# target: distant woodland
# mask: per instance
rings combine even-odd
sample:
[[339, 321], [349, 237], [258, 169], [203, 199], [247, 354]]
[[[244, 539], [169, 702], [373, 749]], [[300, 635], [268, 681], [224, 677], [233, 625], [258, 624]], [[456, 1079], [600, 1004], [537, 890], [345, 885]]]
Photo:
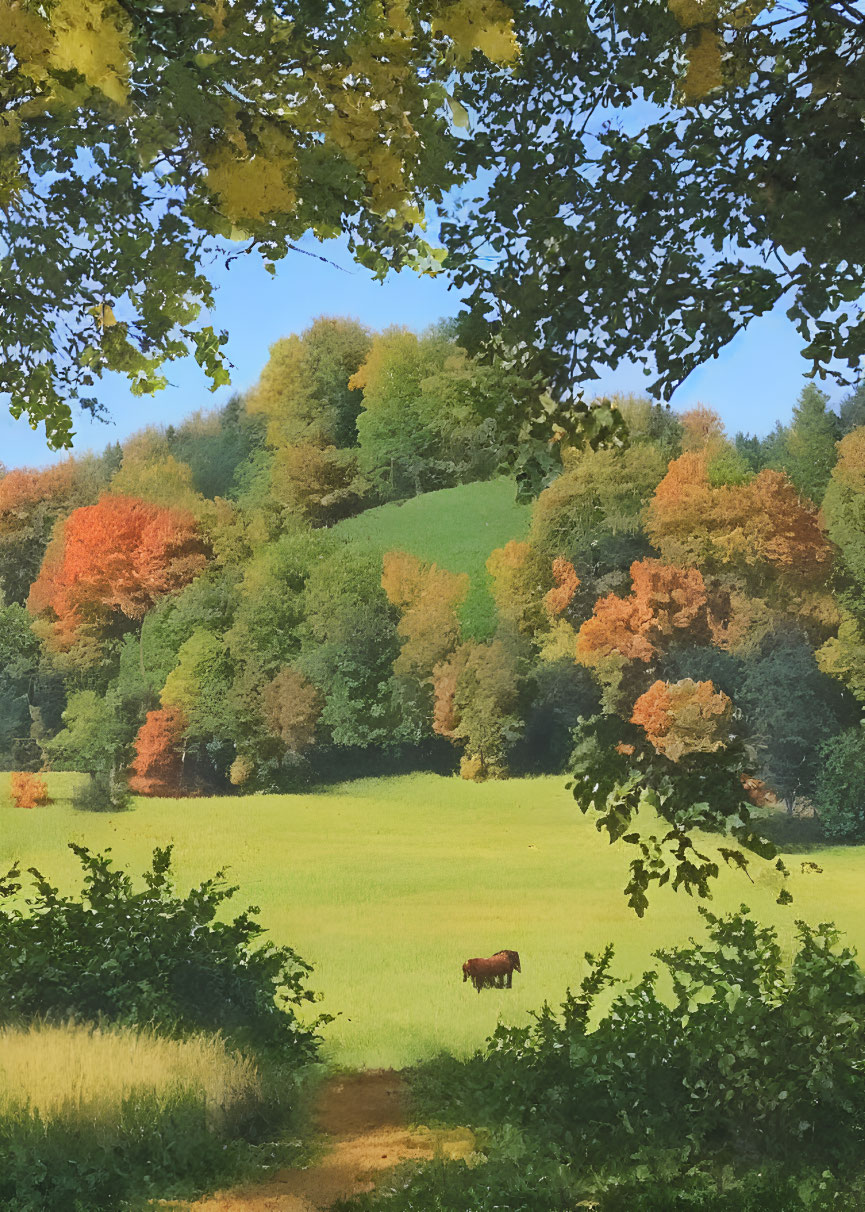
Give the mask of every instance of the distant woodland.
[[517, 376], [472, 361], [444, 325], [418, 336], [402, 328], [374, 334], [355, 321], [322, 317], [305, 332], [277, 342], [256, 386], [224, 407], [40, 471], [10, 469], [0, 478], [0, 760], [7, 770], [72, 769], [92, 774], [91, 806], [115, 805], [127, 793], [174, 795], [295, 788], [352, 774], [416, 769], [457, 770], [467, 780], [561, 771], [591, 759], [593, 770], [635, 762], [642, 752], [677, 775], [723, 770], [754, 802], [810, 800], [831, 836], [862, 840], [865, 735], [859, 725], [865, 673], [865, 390], [852, 391], [835, 414], [815, 385], [805, 386], [787, 424], [763, 438], [726, 434], [720, 418], [706, 407], [679, 415], [639, 397], [614, 401], [629, 430], [624, 446], [564, 453], [562, 467], [534, 501], [527, 533], [490, 552], [471, 512], [464, 517], [465, 538], [483, 549], [495, 611], [494, 627], [472, 626], [461, 612], [470, 578], [417, 557], [408, 528], [405, 545], [378, 556], [354, 542], [338, 523], [365, 510], [500, 475], [508, 439], [497, 427], [497, 406], [522, 390]]

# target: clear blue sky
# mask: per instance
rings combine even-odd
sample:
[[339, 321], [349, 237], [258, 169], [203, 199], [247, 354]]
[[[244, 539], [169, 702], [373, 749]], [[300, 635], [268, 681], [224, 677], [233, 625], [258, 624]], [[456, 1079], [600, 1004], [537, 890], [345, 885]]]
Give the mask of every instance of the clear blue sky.
[[[226, 272], [220, 263], [216, 276], [218, 288], [211, 323], [229, 331], [228, 355], [234, 366], [231, 386], [211, 395], [199, 367], [190, 359], [166, 368], [172, 386], [153, 397], [131, 397], [124, 379], [112, 375], [97, 388], [110, 414], [111, 424], [93, 422], [86, 413], [76, 417], [75, 451], [98, 450], [151, 423], [175, 423], [198, 409], [208, 409], [225, 402], [233, 391], [251, 387], [267, 359], [269, 346], [280, 337], [303, 330], [315, 317], [324, 314], [354, 316], [376, 330], [396, 323], [419, 329], [458, 310], [459, 298], [443, 276], [433, 279], [405, 271], [379, 284], [367, 270], [354, 264], [339, 241], [322, 247], [309, 240], [303, 247], [321, 250], [343, 267], [344, 271], [302, 254], [292, 254], [278, 266], [275, 279], [265, 272], [258, 258], [243, 257]], [[675, 395], [672, 405], [680, 410], [700, 401], [720, 412], [731, 435], [738, 429], [764, 434], [780, 419], [786, 422], [804, 381], [805, 364], [794, 329], [781, 311], [757, 322], [729, 346], [722, 356], [694, 373]], [[8, 466], [41, 466], [66, 456], [48, 451], [42, 431], [33, 432], [24, 421], [16, 421], [0, 406], [0, 460]], [[621, 367], [593, 386], [597, 392], [642, 390], [646, 382], [639, 368]], [[847, 392], [829, 385], [830, 398], [836, 403]]]

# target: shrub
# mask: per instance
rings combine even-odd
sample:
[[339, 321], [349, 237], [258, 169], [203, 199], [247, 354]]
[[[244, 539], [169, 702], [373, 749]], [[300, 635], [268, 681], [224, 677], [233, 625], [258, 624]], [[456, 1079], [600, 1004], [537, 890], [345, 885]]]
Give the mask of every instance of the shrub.
[[841, 732], [821, 747], [821, 767], [817, 778], [814, 796], [814, 803], [825, 833], [830, 838], [845, 842], [857, 842], [865, 839], [865, 729], [858, 727]]
[[151, 868], [143, 873], [144, 889], [135, 891], [129, 874], [113, 870], [110, 858], [70, 843], [85, 871], [81, 900], [64, 896], [33, 868], [33, 893], [28, 897], [26, 913], [20, 906], [20, 871], [14, 866], [0, 882], [0, 964], [0, 1023], [26, 1023], [40, 1017], [157, 1025], [176, 1033], [213, 1029], [257, 1048], [273, 1048], [296, 1065], [313, 1059], [318, 1045], [317, 1027], [331, 1019], [323, 1014], [306, 1026], [297, 1021], [296, 1010], [317, 996], [304, 986], [311, 969], [292, 949], [267, 943], [254, 949], [250, 946], [264, 934], [253, 905], [230, 922], [214, 920], [220, 908], [238, 889], [227, 885], [222, 871], [181, 897], [174, 894], [170, 878], [171, 847], [155, 848]]
[[90, 774], [85, 782], [76, 788], [71, 798], [74, 808], [83, 811], [100, 811], [113, 812], [124, 811], [128, 809], [131, 796], [130, 790], [124, 777], [115, 770], [96, 771]]
[[22, 772], [15, 772], [11, 774], [10, 787], [10, 794], [14, 804], [18, 807], [30, 809], [51, 803], [45, 780], [32, 773]]
[[[550, 1156], [633, 1181], [663, 1174], [674, 1189], [686, 1175], [729, 1171], [730, 1180], [772, 1171], [790, 1176], [830, 1169], [840, 1177], [860, 1168], [865, 1134], [865, 1087], [861, 1080], [865, 1038], [865, 980], [852, 952], [841, 946], [834, 926], [797, 924], [798, 944], [790, 969], [785, 968], [774, 929], [755, 924], [744, 907], [737, 913], [717, 918], [701, 907], [709, 938], [655, 953], [672, 985], [672, 997], [660, 998], [656, 970], [619, 992], [599, 1018], [599, 1000], [616, 982], [610, 974], [611, 946], [600, 957], [586, 956], [589, 970], [576, 995], [568, 991], [558, 1014], [545, 1004], [527, 1027], [498, 1026], [483, 1051], [467, 1062], [444, 1059], [427, 1070], [424, 1114], [432, 1114], [431, 1100], [463, 1123], [516, 1126]], [[742, 1204], [694, 1200], [693, 1207], [739, 1208]], [[685, 1201], [646, 1207], [689, 1207]]]

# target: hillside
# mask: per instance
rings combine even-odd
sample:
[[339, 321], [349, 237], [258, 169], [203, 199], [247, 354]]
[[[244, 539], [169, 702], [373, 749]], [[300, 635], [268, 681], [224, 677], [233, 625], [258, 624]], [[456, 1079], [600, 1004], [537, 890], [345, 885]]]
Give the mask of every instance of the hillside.
[[471, 579], [471, 588], [461, 611], [461, 620], [466, 634], [475, 638], [487, 638], [495, 629], [495, 609], [488, 587], [490, 579], [485, 566], [489, 553], [513, 539], [523, 539], [527, 535], [531, 516], [529, 507], [516, 503], [514, 482], [506, 477], [490, 481], [478, 482], [424, 494], [401, 503], [394, 503], [369, 510], [334, 527], [334, 532], [377, 553], [398, 549], [435, 563], [451, 572], [467, 572]]

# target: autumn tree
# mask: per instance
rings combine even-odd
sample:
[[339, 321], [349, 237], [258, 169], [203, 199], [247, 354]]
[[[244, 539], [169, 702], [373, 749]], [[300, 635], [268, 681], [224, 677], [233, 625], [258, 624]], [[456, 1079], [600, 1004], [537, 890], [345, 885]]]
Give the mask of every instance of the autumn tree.
[[478, 781], [507, 774], [508, 749], [519, 739], [522, 722], [520, 710], [520, 670], [514, 646], [499, 637], [487, 643], [468, 642], [459, 646], [449, 658], [436, 667], [434, 674], [435, 697], [433, 727], [437, 733], [448, 738], [464, 750], [460, 765], [462, 778]]
[[105, 488], [113, 469], [114, 453], [110, 450], [104, 458], [68, 459], [44, 470], [14, 469], [0, 479], [0, 589], [7, 602], [23, 603], [38, 572], [55, 523], [75, 507], [92, 503]]
[[815, 510], [801, 500], [786, 474], [766, 468], [745, 483], [711, 484], [711, 462], [706, 452], [691, 452], [673, 461], [657, 488], [648, 508], [646, 528], [649, 537], [665, 561], [698, 567], [704, 574], [723, 574], [737, 577], [752, 591], [770, 591], [775, 587], [796, 593], [823, 585], [832, 565], [832, 548], [821, 531]]
[[4, 294], [0, 392], [9, 396], [13, 414], [44, 422], [52, 445], [69, 445], [72, 428], [70, 401], [96, 410], [93, 382], [108, 370], [125, 374], [138, 395], [164, 386], [163, 363], [192, 351], [215, 387], [229, 379], [220, 350], [227, 338], [199, 319], [214, 297], [206, 266], [228, 238], [272, 264], [292, 251], [305, 232], [326, 239], [344, 233], [356, 258], [382, 277], [390, 267], [438, 268], [442, 255], [422, 237], [423, 210], [458, 178], [452, 116], [462, 122], [464, 109], [447, 97], [464, 73], [489, 59], [512, 63], [518, 53], [508, 8], [498, 0], [452, 0], [420, 5], [410, 0], [286, 11], [272, 0], [148, 8], [105, 0], [74, 0], [58, 9], [4, 1], [0, 21], [0, 112], [0, 198], [4, 216], [0, 280], [12, 285]]
[[717, 752], [730, 742], [733, 704], [727, 695], [715, 689], [711, 681], [695, 682], [690, 678], [671, 684], [658, 680], [636, 700], [630, 722], [641, 726], [656, 751], [676, 763], [686, 754]]
[[274, 679], [265, 686], [263, 693], [263, 714], [271, 730], [293, 754], [301, 754], [314, 743], [316, 727], [323, 708], [323, 700], [316, 688], [297, 670], [287, 667], [278, 673]]
[[53, 641], [61, 648], [73, 645], [82, 635], [121, 634], [131, 628], [140, 629], [145, 614], [163, 595], [179, 590], [203, 570], [208, 557], [191, 514], [120, 496], [106, 495], [97, 504], [74, 510], [62, 525], [48, 549], [41, 570], [28, 599], [28, 608], [34, 615], [44, 615], [50, 622]]
[[176, 796], [184, 792], [184, 749], [183, 738], [187, 723], [182, 710], [175, 708], [163, 708], [149, 712], [135, 739], [135, 752], [129, 786], [134, 793], [146, 796]]
[[682, 452], [715, 451], [726, 443], [726, 435], [722, 419], [717, 412], [700, 403], [679, 416], [682, 427]]
[[711, 634], [708, 597], [702, 575], [698, 570], [676, 567], [657, 560], [643, 560], [631, 566], [632, 592], [627, 598], [611, 594], [597, 601], [591, 617], [582, 624], [577, 637], [576, 658], [579, 663], [594, 671], [604, 689], [604, 700], [608, 710], [618, 710], [630, 702], [654, 662], [678, 643], [696, 645], [707, 642]]
[[401, 612], [397, 630], [400, 640], [400, 652], [394, 663], [395, 695], [400, 715], [399, 734], [417, 742], [430, 734], [433, 705], [433, 670], [455, 650], [460, 638], [459, 608], [468, 593], [469, 579], [467, 574], [454, 574], [404, 552], [394, 551], [383, 556], [382, 586], [389, 601]]

